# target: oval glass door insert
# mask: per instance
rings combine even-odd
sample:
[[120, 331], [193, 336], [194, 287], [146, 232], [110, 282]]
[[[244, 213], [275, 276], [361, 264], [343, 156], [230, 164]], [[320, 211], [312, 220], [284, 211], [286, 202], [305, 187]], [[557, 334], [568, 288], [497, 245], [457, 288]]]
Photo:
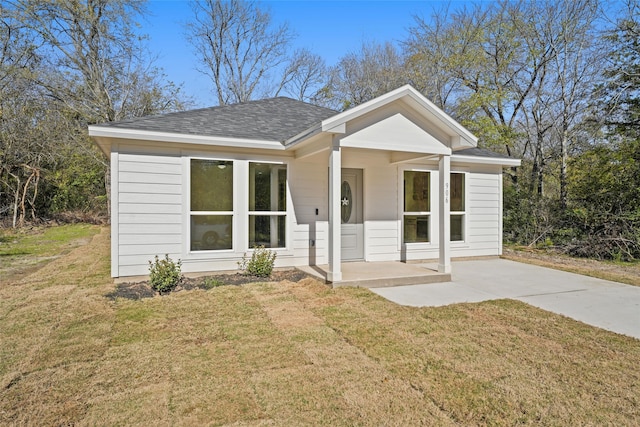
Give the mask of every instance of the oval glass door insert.
[[352, 213], [353, 201], [351, 188], [349, 183], [347, 181], [343, 181], [341, 188], [341, 217], [342, 223], [348, 223], [351, 217]]

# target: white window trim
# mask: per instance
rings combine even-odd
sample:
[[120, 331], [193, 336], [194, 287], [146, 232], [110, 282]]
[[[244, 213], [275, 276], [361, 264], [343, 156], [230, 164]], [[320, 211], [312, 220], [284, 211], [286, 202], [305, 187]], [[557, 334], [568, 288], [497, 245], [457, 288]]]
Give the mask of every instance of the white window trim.
[[[434, 195], [438, 188], [438, 180], [433, 178], [438, 178], [436, 170], [427, 166], [400, 166], [398, 176], [398, 199], [399, 229], [400, 233], [398, 241], [398, 250], [407, 249], [405, 250], [418, 251], [433, 248], [435, 245], [433, 237], [434, 235], [434, 222], [437, 222], [437, 217], [434, 212]], [[404, 175], [405, 171], [426, 172], [430, 174], [429, 181], [430, 212], [404, 212]], [[405, 215], [429, 216], [429, 242], [414, 242], [404, 243], [404, 219]]]
[[[186, 190], [183, 191], [186, 214], [183, 241], [185, 246], [183, 252], [190, 257], [201, 258], [222, 257], [227, 258], [236, 251], [236, 238], [237, 222], [235, 213], [237, 209], [237, 195], [236, 178], [237, 174], [236, 167], [236, 161], [231, 158], [220, 157], [192, 156], [185, 156], [186, 162], [186, 171], [184, 175], [184, 179]], [[194, 213], [191, 209], [191, 160], [220, 161], [231, 162], [233, 169], [233, 179], [232, 194], [233, 202], [232, 211], [197, 211]], [[199, 250], [191, 250], [191, 216], [212, 215], [226, 216], [231, 215], [232, 219], [231, 229], [232, 237], [231, 249]]]
[[[184, 260], [220, 260], [239, 259], [246, 253], [252, 253], [254, 248], [249, 248], [249, 213], [254, 211], [249, 211], [249, 163], [265, 163], [283, 165], [287, 167], [286, 211], [278, 213], [286, 216], [285, 247], [279, 248], [271, 248], [274, 252], [278, 252], [280, 257], [288, 257], [294, 254], [293, 246], [294, 210], [290, 184], [292, 180], [291, 175], [292, 168], [290, 159], [278, 159], [271, 156], [259, 157], [221, 153], [216, 153], [209, 156], [204, 152], [186, 152], [182, 152], [183, 174], [183, 234], [182, 239]], [[191, 181], [191, 159], [198, 160], [225, 161], [233, 162], [233, 197], [232, 226], [232, 249], [191, 251], [191, 205], [190, 201]], [[215, 214], [229, 214], [225, 212], [215, 212]], [[199, 211], [198, 214], [207, 214]], [[259, 211], [257, 212], [267, 214], [266, 212]]]
[[[292, 225], [291, 216], [292, 210], [290, 188], [289, 184], [291, 168], [288, 161], [273, 161], [251, 160], [246, 161], [247, 166], [246, 169], [247, 174], [246, 191], [247, 212], [244, 214], [246, 218], [245, 225], [246, 225], [245, 244], [247, 252], [253, 252], [254, 248], [249, 246], [249, 216], [285, 216], [285, 247], [280, 247], [268, 248], [269, 250], [281, 252], [289, 252], [291, 247], [292, 242], [290, 238]], [[253, 211], [249, 210], [249, 188], [250, 184], [249, 167], [250, 163], [255, 163], [275, 165], [279, 165], [284, 166], [287, 173], [286, 180], [286, 196], [285, 211]]]
[[450, 240], [450, 244], [457, 246], [466, 244], [468, 240], [468, 213], [469, 199], [468, 201], [469, 190], [468, 192], [469, 187], [468, 183], [469, 173], [466, 171], [454, 170], [456, 171], [450, 171], [450, 174], [460, 174], [464, 175], [464, 203], [465, 211], [456, 211], [450, 210], [450, 216], [462, 216], [463, 223], [462, 228], [463, 240]]

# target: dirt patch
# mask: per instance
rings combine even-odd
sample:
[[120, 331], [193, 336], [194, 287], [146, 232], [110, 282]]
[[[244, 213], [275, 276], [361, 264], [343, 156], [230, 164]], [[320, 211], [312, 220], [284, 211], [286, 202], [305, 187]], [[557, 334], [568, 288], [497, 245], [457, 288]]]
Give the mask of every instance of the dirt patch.
[[[298, 282], [311, 276], [297, 269], [289, 269], [274, 271], [268, 278], [239, 274], [241, 273], [229, 274], [222, 274], [203, 276], [195, 278], [190, 278], [184, 277], [179, 285], [174, 292], [186, 290], [203, 289], [207, 290], [216, 287], [228, 285], [238, 286], [251, 283], [266, 282], [279, 282], [283, 281]], [[154, 297], [158, 294], [151, 287], [148, 281], [141, 282], [127, 282], [118, 284], [114, 291], [105, 296], [113, 300], [120, 298], [135, 300]]]

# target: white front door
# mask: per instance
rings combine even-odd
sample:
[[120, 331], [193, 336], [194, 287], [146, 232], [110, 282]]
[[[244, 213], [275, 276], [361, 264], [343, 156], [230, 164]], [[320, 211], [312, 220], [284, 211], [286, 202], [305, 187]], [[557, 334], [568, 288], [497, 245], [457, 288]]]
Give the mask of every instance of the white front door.
[[363, 218], [362, 191], [363, 173], [362, 169], [342, 169], [341, 190], [341, 254], [342, 261], [357, 260], [364, 260], [364, 233]]

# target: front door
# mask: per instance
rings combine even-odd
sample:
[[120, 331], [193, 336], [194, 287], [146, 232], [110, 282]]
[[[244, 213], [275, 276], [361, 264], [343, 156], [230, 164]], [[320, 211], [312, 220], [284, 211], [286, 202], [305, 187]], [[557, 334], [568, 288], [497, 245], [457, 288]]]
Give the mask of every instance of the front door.
[[341, 254], [342, 261], [359, 260], [364, 260], [364, 233], [363, 218], [362, 191], [363, 173], [362, 169], [342, 169], [341, 190]]

